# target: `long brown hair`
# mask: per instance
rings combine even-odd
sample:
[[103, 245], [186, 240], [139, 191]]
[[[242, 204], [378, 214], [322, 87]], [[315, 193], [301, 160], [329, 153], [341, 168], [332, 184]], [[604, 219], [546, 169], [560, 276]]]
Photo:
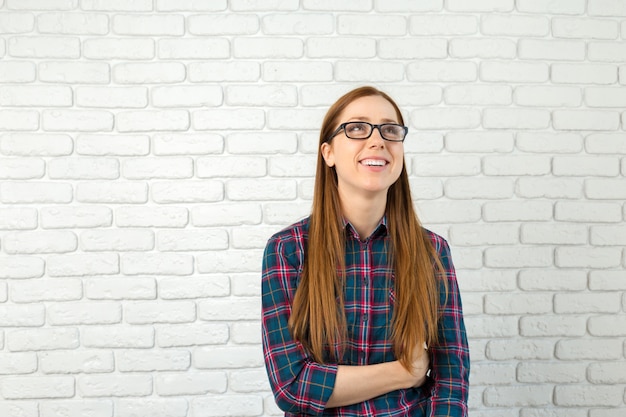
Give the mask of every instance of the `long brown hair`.
[[[345, 237], [335, 168], [327, 166], [321, 154], [321, 145], [332, 140], [330, 136], [339, 124], [339, 117], [347, 106], [358, 98], [369, 96], [381, 96], [394, 106], [399, 124], [404, 124], [401, 112], [397, 105], [387, 94], [373, 87], [361, 87], [349, 92], [337, 100], [329, 109], [324, 119], [320, 133], [316, 175], [307, 249], [300, 282], [294, 298], [289, 324], [293, 337], [302, 343], [315, 360], [321, 363], [326, 361], [324, 352], [328, 349], [331, 359], [337, 360], [334, 347], [340, 347], [346, 336], [347, 329], [343, 303], [343, 279], [345, 275]], [[436, 343], [440, 285], [446, 281], [437, 278], [442, 269], [440, 260], [428, 236], [422, 228], [415, 211], [411, 197], [406, 164], [404, 164], [399, 179], [390, 187], [387, 194], [386, 215], [390, 237], [389, 260], [394, 269], [396, 298], [392, 320], [392, 338], [394, 354], [406, 368], [410, 370], [413, 354], [425, 342], [430, 346]]]

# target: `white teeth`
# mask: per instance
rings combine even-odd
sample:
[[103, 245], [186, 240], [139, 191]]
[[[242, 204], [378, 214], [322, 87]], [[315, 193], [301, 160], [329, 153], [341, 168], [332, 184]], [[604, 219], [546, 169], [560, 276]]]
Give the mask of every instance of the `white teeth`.
[[361, 161], [363, 162], [361, 163], [368, 166], [383, 166], [385, 165], [385, 161], [383, 160], [378, 160], [369, 159]]

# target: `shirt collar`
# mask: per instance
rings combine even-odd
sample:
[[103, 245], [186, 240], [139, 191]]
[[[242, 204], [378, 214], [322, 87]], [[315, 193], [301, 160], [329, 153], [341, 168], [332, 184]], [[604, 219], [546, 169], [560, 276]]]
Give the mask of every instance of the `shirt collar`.
[[[388, 233], [388, 221], [386, 215], [385, 215], [380, 219], [379, 223], [370, 236], [366, 237], [364, 241], [375, 238], [381, 236], [386, 236]], [[342, 216], [343, 226], [347, 233], [355, 239], [360, 240], [361, 238], [354, 227], [346, 218]]]

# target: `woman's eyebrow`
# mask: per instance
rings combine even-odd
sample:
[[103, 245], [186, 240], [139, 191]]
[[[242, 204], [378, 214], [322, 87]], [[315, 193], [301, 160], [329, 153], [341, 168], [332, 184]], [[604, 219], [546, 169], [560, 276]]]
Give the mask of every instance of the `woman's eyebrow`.
[[[347, 120], [352, 121], [362, 121], [371, 122], [371, 120], [369, 117], [365, 116], [354, 116], [356, 117], [351, 117]], [[382, 124], [383, 123], [399, 123], [394, 119], [385, 118], [381, 119]]]

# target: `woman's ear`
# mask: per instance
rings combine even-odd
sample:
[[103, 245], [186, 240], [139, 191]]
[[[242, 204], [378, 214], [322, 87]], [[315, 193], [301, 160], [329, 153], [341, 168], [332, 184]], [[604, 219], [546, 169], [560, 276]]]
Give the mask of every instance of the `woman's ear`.
[[334, 158], [334, 154], [332, 148], [332, 147], [328, 142], [324, 142], [321, 146], [321, 153], [326, 163], [329, 167], [333, 167], [335, 164]]

